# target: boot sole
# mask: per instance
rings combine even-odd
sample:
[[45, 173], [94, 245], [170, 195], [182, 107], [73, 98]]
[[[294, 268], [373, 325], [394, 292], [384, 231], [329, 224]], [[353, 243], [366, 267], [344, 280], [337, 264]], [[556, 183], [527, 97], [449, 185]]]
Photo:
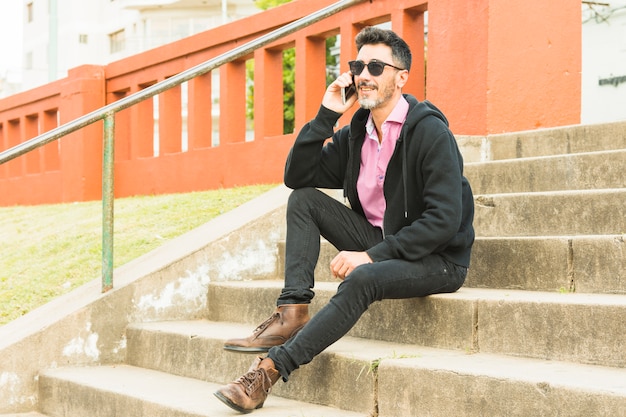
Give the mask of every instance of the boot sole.
[[244, 414], [248, 414], [255, 410], [263, 407], [263, 403], [259, 404], [255, 409], [246, 409], [239, 406], [226, 397], [218, 391], [217, 391], [213, 393], [217, 398], [232, 409], [239, 412]]
[[224, 349], [226, 350], [243, 353], [267, 353], [270, 349], [270, 347], [244, 347], [238, 346], [224, 345]]

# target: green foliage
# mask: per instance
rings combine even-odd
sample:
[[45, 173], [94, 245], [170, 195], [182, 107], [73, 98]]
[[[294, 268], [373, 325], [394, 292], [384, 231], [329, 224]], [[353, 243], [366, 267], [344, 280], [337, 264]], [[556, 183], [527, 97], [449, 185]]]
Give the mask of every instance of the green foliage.
[[284, 120], [283, 133], [287, 134], [293, 132], [295, 127], [295, 61], [296, 57], [294, 47], [283, 52], [283, 115]]
[[264, 10], [271, 8], [290, 2], [292, 0], [255, 0], [255, 5], [261, 9]]
[[340, 74], [333, 69], [337, 68], [339, 63], [337, 59], [338, 56], [332, 53], [332, 49], [335, 45], [337, 41], [337, 36], [333, 36], [326, 39], [326, 86], [330, 85]]

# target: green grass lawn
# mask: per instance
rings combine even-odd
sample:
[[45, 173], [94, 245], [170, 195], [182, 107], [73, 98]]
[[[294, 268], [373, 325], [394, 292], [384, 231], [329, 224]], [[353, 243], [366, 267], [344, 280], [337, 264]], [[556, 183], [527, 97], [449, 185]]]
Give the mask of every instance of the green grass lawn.
[[[101, 278], [102, 258], [102, 201], [51, 205], [0, 207], [0, 325], [6, 324], [59, 295], [66, 293], [91, 280]], [[277, 185], [262, 185], [193, 193], [116, 199], [115, 205], [114, 254], [114, 268], [154, 249], [162, 244], [267, 191]]]

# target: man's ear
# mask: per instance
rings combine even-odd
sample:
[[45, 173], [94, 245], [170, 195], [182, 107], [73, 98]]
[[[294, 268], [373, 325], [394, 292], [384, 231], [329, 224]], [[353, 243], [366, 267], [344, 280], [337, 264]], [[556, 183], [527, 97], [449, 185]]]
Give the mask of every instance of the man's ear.
[[396, 86], [401, 89], [402, 89], [407, 82], [408, 80], [409, 72], [406, 70], [401, 70], [396, 72]]

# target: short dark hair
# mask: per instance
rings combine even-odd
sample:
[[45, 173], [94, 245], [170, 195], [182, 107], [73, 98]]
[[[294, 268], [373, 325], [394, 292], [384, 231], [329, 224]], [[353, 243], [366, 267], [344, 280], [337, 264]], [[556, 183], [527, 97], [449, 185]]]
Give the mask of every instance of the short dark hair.
[[412, 59], [412, 55], [408, 44], [394, 32], [390, 30], [387, 30], [372, 26], [369, 26], [362, 29], [357, 35], [355, 40], [358, 52], [364, 45], [383, 44], [389, 46], [392, 52], [392, 56], [395, 61], [406, 70], [410, 70]]

